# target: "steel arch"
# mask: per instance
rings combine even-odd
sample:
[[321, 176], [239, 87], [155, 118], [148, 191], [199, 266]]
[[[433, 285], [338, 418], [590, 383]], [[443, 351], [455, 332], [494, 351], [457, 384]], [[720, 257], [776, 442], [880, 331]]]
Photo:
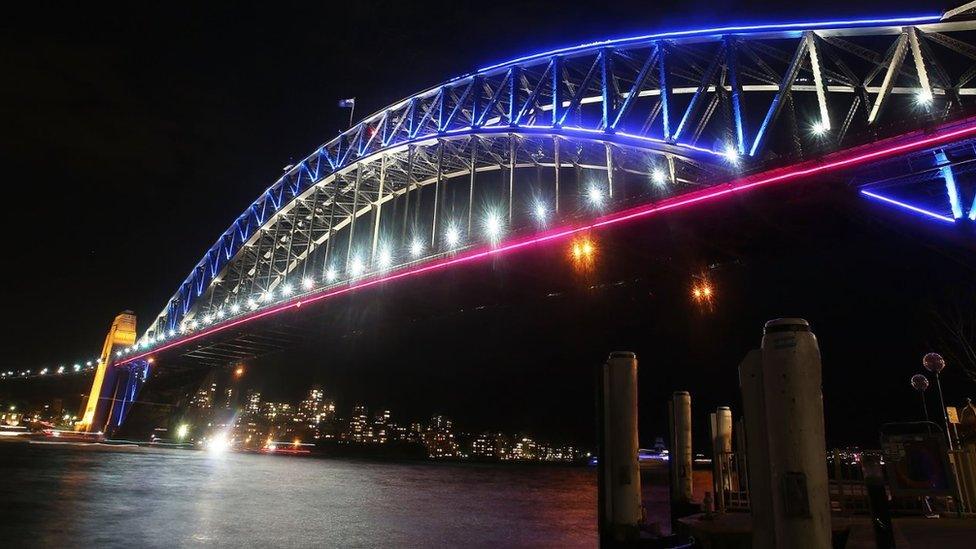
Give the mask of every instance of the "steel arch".
[[[667, 171], [667, 195], [715, 182], [718, 175], [802, 159], [956, 117], [969, 110], [976, 94], [976, 51], [973, 21], [920, 17], [748, 26], [672, 32], [612, 40], [542, 53], [491, 66], [428, 89], [371, 114], [291, 168], [236, 219], [198, 263], [140, 340], [146, 347], [222, 310], [229, 315], [227, 295], [249, 300], [258, 291], [276, 290], [322, 244], [345, 228], [354, 235], [356, 219], [381, 210], [384, 203], [408, 198], [437, 182], [492, 170], [514, 173], [546, 166], [555, 174], [570, 168], [602, 171], [612, 186], [615, 173], [631, 173], [651, 180], [662, 165]], [[553, 143], [538, 157], [511, 144], [537, 142]], [[580, 151], [556, 161], [557, 142]], [[606, 154], [600, 162], [591, 160], [593, 149], [602, 147]], [[331, 220], [324, 220], [325, 206], [332, 210]], [[377, 243], [372, 237], [370, 255], [375, 255]], [[654, 191], [637, 195], [654, 200]], [[470, 143], [491, 143], [481, 150]]]

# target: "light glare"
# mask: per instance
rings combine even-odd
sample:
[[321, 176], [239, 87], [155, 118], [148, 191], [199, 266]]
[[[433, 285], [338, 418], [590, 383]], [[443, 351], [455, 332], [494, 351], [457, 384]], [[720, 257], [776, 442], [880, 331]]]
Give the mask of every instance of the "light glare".
[[388, 268], [392, 263], [392, 254], [390, 250], [386, 248], [380, 250], [378, 257], [378, 265], [382, 268]]
[[739, 156], [738, 151], [734, 145], [728, 144], [724, 150], [723, 155], [727, 161], [732, 164], [739, 164]]
[[486, 218], [484, 224], [486, 233], [490, 240], [497, 241], [502, 231], [502, 222], [497, 213], [491, 212]]
[[349, 271], [354, 276], [359, 276], [364, 272], [365, 266], [361, 258], [355, 257], [351, 261]]
[[445, 236], [445, 240], [448, 246], [453, 248], [459, 244], [460, 240], [460, 233], [458, 229], [454, 226], [450, 226], [447, 230]]
[[588, 189], [587, 196], [590, 202], [595, 205], [599, 205], [603, 200], [603, 191], [596, 186], [592, 186]]
[[666, 176], [664, 171], [659, 168], [655, 168], [651, 174], [651, 178], [653, 183], [660, 186], [664, 184], [666, 180]]
[[545, 204], [541, 202], [537, 202], [534, 208], [534, 215], [538, 221], [545, 221], [548, 213]]

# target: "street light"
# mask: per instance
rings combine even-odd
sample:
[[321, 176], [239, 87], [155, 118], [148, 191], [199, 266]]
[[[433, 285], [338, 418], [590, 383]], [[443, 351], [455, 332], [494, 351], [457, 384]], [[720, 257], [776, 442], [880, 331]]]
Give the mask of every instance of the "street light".
[[924, 356], [922, 362], [924, 368], [935, 375], [937, 388], [945, 426], [949, 450], [954, 450], [954, 446], [953, 441], [949, 427], [949, 423], [942, 388], [941, 390], [940, 375], [941, 371], [945, 368], [945, 362], [943, 357], [937, 353], [931, 352]]
[[929, 417], [926, 404], [925, 393], [929, 386], [929, 382], [927, 378], [924, 374], [916, 374], [911, 377], [911, 387], [920, 393], [924, 416], [926, 421], [929, 421]]

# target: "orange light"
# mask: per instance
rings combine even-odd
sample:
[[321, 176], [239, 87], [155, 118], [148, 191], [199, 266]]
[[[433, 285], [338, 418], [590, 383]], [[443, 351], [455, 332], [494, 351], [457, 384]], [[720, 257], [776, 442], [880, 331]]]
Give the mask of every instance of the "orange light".
[[592, 240], [587, 237], [581, 237], [573, 240], [571, 247], [571, 255], [574, 260], [581, 260], [588, 259], [593, 256], [596, 251], [596, 247]]
[[596, 244], [587, 236], [581, 236], [574, 239], [571, 245], [569, 254], [575, 270], [582, 272], [592, 269], [598, 250]]
[[700, 282], [696, 282], [692, 287], [692, 296], [696, 302], [702, 305], [707, 305], [710, 309], [713, 304], [714, 291], [711, 285], [708, 281], [703, 279], [705, 277], [695, 277], [699, 278]]
[[155, 359], [151, 357], [146, 361], [150, 364], [153, 364], [155, 361]]
[[244, 374], [244, 370], [243, 366], [239, 366], [235, 369], [234, 374], [236, 377], [240, 377]]
[[301, 440], [297, 438], [293, 441], [294, 446], [298, 447], [301, 443]]

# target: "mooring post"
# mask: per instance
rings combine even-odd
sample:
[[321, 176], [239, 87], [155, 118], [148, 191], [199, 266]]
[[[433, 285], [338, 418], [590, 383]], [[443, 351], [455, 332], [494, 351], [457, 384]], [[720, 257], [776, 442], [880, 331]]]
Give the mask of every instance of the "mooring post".
[[740, 378], [746, 422], [751, 507], [753, 519], [753, 548], [787, 547], [821, 549], [831, 547], [831, 531], [821, 381], [821, 359], [816, 339], [805, 319], [785, 318], [767, 322], [760, 350], [750, 352], [740, 366]]
[[639, 528], [642, 517], [640, 472], [638, 460], [637, 389], [637, 356], [630, 352], [613, 352], [603, 367], [601, 383], [601, 412], [602, 442], [599, 456], [601, 481], [600, 486], [602, 507], [600, 511], [602, 516], [600, 538], [605, 545], [635, 540], [639, 537]]
[[678, 524], [678, 519], [697, 512], [697, 508], [692, 503], [693, 494], [692, 473], [692, 417], [690, 392], [684, 391], [676, 391], [669, 403], [670, 428], [671, 434], [669, 463], [671, 488], [670, 493], [670, 504], [672, 532], [676, 531]]
[[710, 414], [713, 452], [713, 484], [715, 512], [724, 513], [726, 509], [725, 493], [729, 488], [729, 471], [732, 446], [732, 416], [730, 408], [726, 406], [719, 406], [714, 414]]

